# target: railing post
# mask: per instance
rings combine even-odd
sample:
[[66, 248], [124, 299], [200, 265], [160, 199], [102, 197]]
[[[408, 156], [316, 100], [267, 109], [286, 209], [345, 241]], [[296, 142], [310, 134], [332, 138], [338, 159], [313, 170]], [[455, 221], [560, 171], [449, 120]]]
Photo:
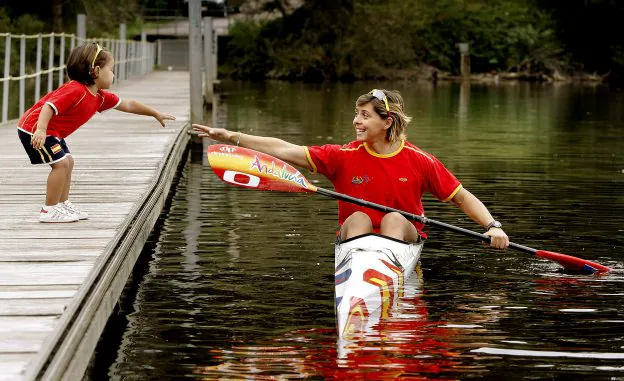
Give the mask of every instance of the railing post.
[[156, 64], [160, 66], [162, 63], [162, 41], [163, 40], [159, 39], [157, 41], [157, 57]]
[[8, 109], [9, 87], [10, 65], [11, 43], [11, 35], [7, 34], [5, 38], [5, 50], [4, 73], [3, 91], [2, 114], [2, 123], [6, 123], [8, 119]]
[[120, 49], [118, 53], [119, 55], [118, 59], [120, 63], [119, 68], [119, 80], [126, 80], [126, 67], [127, 69], [126, 60], [127, 55], [126, 40], [126, 23], [120, 23], [119, 28]]
[[19, 116], [23, 115], [25, 108], [25, 71], [26, 49], [26, 36], [21, 34], [20, 39], [20, 67], [19, 71], [20, 75], [19, 84]]
[[84, 14], [77, 14], [77, 27], [76, 36], [83, 41], [86, 39], [86, 15]]
[[59, 70], [59, 88], [64, 82], [64, 71], [63, 66], [65, 62], [65, 35], [61, 33], [60, 38], [60, 49]]
[[145, 75], [148, 71], [148, 58], [146, 32], [141, 30], [141, 75]]
[[40, 33], [37, 38], [36, 66], [35, 88], [34, 97], [34, 104], [40, 99], [41, 89], [41, 76], [40, 72], [41, 70], [42, 48], [42, 37]]
[[203, 57], [204, 67], [204, 98], [206, 103], [212, 105], [213, 101], [213, 89], [214, 84], [212, 68], [213, 34], [213, 26], [211, 17], [204, 17], [203, 19], [204, 39], [203, 37], [204, 45], [204, 53]]
[[190, 88], [191, 120], [192, 123], [202, 123], [203, 121], [202, 77], [201, 68], [201, 63], [202, 57], [201, 53], [202, 49], [201, 32], [201, 11], [200, 0], [188, 0], [189, 17], [189, 54]]
[[48, 93], [52, 91], [53, 89], [53, 70], [52, 70], [54, 66], [54, 35], [52, 32], [49, 37], [49, 45], [48, 66]]
[[213, 46], [212, 53], [212, 76], [213, 80], [217, 80], [218, 76], [218, 36], [217, 34], [214, 30], [212, 34], [213, 35], [212, 48]]

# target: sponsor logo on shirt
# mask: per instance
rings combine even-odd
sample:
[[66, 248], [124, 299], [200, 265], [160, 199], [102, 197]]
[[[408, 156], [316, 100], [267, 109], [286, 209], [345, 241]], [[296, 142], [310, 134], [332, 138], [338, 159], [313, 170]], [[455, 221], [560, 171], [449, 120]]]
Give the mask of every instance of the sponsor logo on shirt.
[[51, 150], [53, 154], [59, 153], [58, 152], [62, 149], [60, 145], [61, 144], [55, 144], [55, 145], [51, 147]]
[[367, 183], [371, 180], [370, 179], [368, 175], [363, 175], [365, 176], [353, 176], [352, 179], [352, 183], [358, 185], [365, 183]]
[[400, 180], [399, 181], [403, 182], [407, 182], [409, 180], [406, 178], [402, 177], [398, 179]]

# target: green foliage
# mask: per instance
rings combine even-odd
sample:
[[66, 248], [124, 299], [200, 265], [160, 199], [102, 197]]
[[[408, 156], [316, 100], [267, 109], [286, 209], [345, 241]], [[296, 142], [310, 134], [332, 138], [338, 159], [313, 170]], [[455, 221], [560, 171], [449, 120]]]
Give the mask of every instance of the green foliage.
[[271, 67], [267, 65], [268, 61], [268, 50], [270, 45], [266, 39], [260, 38], [260, 33], [264, 25], [262, 23], [250, 22], [243, 23], [238, 21], [230, 29], [231, 36], [234, 43], [230, 44], [227, 52], [229, 59], [222, 71], [235, 77], [264, 77]]
[[3, 33], [10, 32], [11, 22], [9, 15], [7, 13], [4, 8], [0, 8], [0, 33]]
[[[262, 76], [289, 78], [383, 78], [389, 70], [409, 70], [424, 64], [432, 65], [444, 71], [458, 72], [459, 61], [458, 42], [469, 42], [473, 71], [480, 72], [509, 70], [550, 71], [558, 69], [567, 62], [561, 44], [557, 39], [550, 14], [533, 6], [530, 0], [343, 0], [339, 1], [311, 0], [293, 14], [255, 27], [261, 29], [253, 35], [232, 34], [228, 62], [237, 75], [245, 76], [250, 67], [254, 68], [253, 77]], [[244, 56], [237, 56], [242, 47], [247, 45], [266, 48], [245, 50]]]
[[139, 22], [138, 5], [138, 0], [98, 0], [97, 2], [87, 1], [83, 1], [84, 12], [87, 16], [87, 35], [110, 38], [119, 38], [119, 24], [123, 22], [130, 24]]
[[21, 34], [32, 35], [41, 33], [45, 26], [45, 23], [37, 18], [36, 16], [29, 14], [23, 14], [13, 21], [11, 27], [11, 32], [14, 34]]

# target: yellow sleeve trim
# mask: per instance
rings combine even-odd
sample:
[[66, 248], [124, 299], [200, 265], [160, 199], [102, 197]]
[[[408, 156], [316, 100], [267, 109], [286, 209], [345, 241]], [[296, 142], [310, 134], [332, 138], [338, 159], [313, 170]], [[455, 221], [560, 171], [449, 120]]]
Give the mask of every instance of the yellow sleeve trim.
[[317, 168], [315, 164], [312, 159], [307, 146], [304, 146], [304, 148], [306, 156], [307, 159], [312, 168], [312, 173], [317, 173]]
[[460, 183], [457, 187], [446, 199], [442, 200], [442, 202], [447, 202], [451, 200], [459, 191], [460, 189], [461, 191], [462, 186]]

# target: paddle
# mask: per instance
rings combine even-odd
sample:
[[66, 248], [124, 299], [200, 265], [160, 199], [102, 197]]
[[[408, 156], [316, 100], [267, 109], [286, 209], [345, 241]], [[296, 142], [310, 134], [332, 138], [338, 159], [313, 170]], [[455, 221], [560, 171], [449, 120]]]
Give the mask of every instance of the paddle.
[[[224, 181], [233, 185], [254, 189], [289, 192], [299, 192], [316, 193], [339, 200], [356, 204], [387, 213], [396, 212], [411, 220], [417, 221], [426, 225], [431, 225], [472, 237], [488, 243], [491, 241], [489, 236], [422, 216], [364, 200], [312, 185], [297, 169], [281, 160], [264, 153], [241, 147], [221, 144], [209, 146], [207, 154], [209, 162], [216, 175]], [[595, 273], [605, 273], [611, 270], [607, 267], [602, 265], [565, 254], [535, 249], [510, 242], [509, 248], [531, 254], [556, 262], [568, 270]]]

